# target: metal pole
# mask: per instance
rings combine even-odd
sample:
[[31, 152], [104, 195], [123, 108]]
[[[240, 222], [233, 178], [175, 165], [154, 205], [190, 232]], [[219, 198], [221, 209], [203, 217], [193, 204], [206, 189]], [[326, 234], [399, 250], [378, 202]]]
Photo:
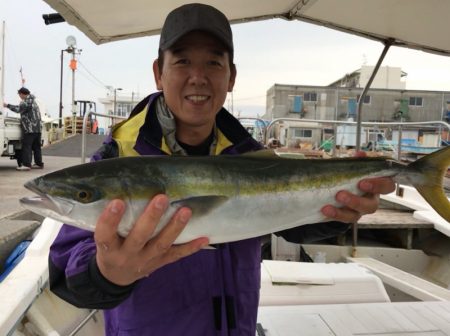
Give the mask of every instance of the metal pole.
[[[398, 143], [397, 156], [397, 160], [401, 161], [401, 155], [402, 149], [401, 149], [402, 131], [402, 124], [399, 124], [398, 129]], [[403, 117], [401, 117], [400, 120], [400, 122], [403, 122]]]
[[390, 39], [385, 41], [385, 46], [369, 79], [363, 90], [363, 91], [359, 98], [358, 102], [358, 106], [356, 136], [356, 151], [359, 151], [361, 147], [361, 133], [362, 111], [362, 105], [365, 97], [376, 75], [389, 48], [393, 43], [394, 40]]
[[[333, 136], [334, 136], [332, 152], [332, 157], [336, 157], [337, 155], [337, 124], [334, 124], [333, 127]], [[336, 92], [336, 105], [335, 110], [336, 108], [335, 115], [335, 120], [338, 120], [339, 106], [339, 90], [337, 87]]]
[[117, 93], [117, 89], [114, 89], [114, 98], [113, 115], [116, 115], [116, 101]]
[[80, 323], [69, 335], [70, 336], [75, 336], [83, 327], [85, 325], [89, 322], [90, 319], [95, 317], [95, 314], [99, 311], [95, 309], [91, 311]]
[[89, 117], [91, 114], [90, 110], [89, 112], [85, 113], [84, 118], [83, 116], [82, 130], [82, 134], [81, 153], [81, 163], [85, 163], [86, 149], [86, 127], [87, 121]]
[[[72, 70], [72, 115], [73, 121], [72, 130], [72, 134], [76, 134], [76, 115], [75, 96], [75, 68], [73, 65]], [[75, 60], [75, 55], [76, 49], [75, 46], [72, 50], [72, 62], [76, 61]]]
[[63, 127], [62, 126], [63, 103], [62, 102], [63, 83], [63, 59], [64, 51], [67, 51], [65, 50], [61, 50], [60, 63], [60, 92], [59, 111], [59, 128]]
[[[115, 88], [114, 91], [114, 100], [113, 115], [116, 116], [117, 116], [117, 91], [121, 91], [123, 89], [121, 88]], [[113, 121], [115, 120], [113, 119], [112, 119]]]
[[358, 226], [356, 221], [355, 223], [351, 223], [352, 233], [352, 248], [351, 255], [353, 258], [357, 257], [357, 253], [358, 237]]

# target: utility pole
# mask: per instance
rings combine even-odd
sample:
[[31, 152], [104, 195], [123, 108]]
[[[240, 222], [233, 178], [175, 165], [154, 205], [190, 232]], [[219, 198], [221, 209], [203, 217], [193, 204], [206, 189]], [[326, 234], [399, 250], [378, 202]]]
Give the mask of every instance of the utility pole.
[[68, 48], [61, 50], [60, 61], [60, 85], [59, 114], [59, 120], [58, 124], [60, 129], [62, 127], [63, 109], [63, 70], [64, 56], [64, 52], [71, 53], [72, 48], [68, 47]]
[[80, 54], [82, 50], [76, 48], [76, 41], [75, 37], [69, 35], [66, 39], [67, 46], [68, 44], [67, 52], [72, 54], [72, 57], [70, 61], [70, 68], [72, 71], [72, 97], [71, 101], [72, 109], [71, 107], [72, 115], [72, 135], [76, 134], [76, 115], [75, 92], [75, 72], [77, 68], [76, 54]]
[[72, 105], [71, 103], [72, 119], [72, 134], [75, 135], [76, 133], [76, 114], [75, 93], [75, 71], [77, 67], [77, 63], [75, 57], [76, 49], [77, 51], [76, 47], [73, 47], [71, 51], [72, 55], [72, 57], [70, 63], [70, 67], [72, 71], [72, 95], [71, 99]]

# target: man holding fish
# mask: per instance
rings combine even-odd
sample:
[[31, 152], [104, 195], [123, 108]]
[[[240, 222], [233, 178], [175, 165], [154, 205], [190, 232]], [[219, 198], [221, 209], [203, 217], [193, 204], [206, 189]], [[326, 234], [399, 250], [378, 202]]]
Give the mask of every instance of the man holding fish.
[[[182, 244], [172, 244], [190, 221], [194, 207], [199, 206], [199, 200], [184, 203], [168, 218], [165, 227], [153, 236], [156, 227], [170, 206], [168, 195], [158, 194], [150, 200], [144, 211], [134, 219], [135, 224], [126, 237], [119, 236], [117, 229], [129, 205], [119, 198], [109, 202], [96, 222], [95, 233], [64, 225], [51, 248], [50, 259], [50, 287], [57, 295], [79, 307], [105, 309], [105, 335], [255, 335], [260, 282], [260, 260], [261, 244], [258, 237], [219, 244], [210, 249], [208, 237], [199, 237]], [[112, 136], [94, 156], [95, 160], [126, 156], [155, 155], [196, 155], [200, 156], [230, 154], [235, 155], [260, 150], [261, 146], [249, 135], [236, 119], [222, 107], [228, 92], [232, 91], [236, 76], [236, 68], [233, 62], [233, 48], [232, 33], [227, 18], [214, 7], [198, 4], [180, 6], [169, 14], [161, 31], [159, 57], [153, 64], [154, 77], [159, 92], [149, 96], [137, 105], [129, 119], [112, 129]], [[366, 195], [361, 197], [344, 190], [337, 193], [336, 199], [343, 207], [325, 205], [320, 211], [332, 221], [325, 223], [306, 225], [279, 233], [288, 239], [304, 242], [336, 235], [345, 231], [349, 223], [357, 221], [363, 214], [374, 212], [378, 206], [378, 194], [393, 192], [394, 184], [390, 177], [361, 180], [358, 187]], [[84, 198], [90, 195], [79, 193], [79, 197]], [[204, 199], [204, 206], [208, 206], [209, 199]]]

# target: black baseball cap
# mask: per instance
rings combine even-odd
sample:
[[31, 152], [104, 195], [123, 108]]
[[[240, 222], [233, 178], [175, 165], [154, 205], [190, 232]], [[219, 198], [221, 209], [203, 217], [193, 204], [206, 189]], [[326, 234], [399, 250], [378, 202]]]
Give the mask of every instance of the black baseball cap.
[[205, 31], [217, 37], [224, 45], [230, 53], [231, 59], [233, 54], [233, 43], [231, 27], [227, 18], [222, 12], [211, 6], [197, 3], [193, 3], [178, 7], [168, 14], [164, 23], [161, 33], [159, 47], [163, 51], [168, 49], [174, 45], [181, 37], [190, 32], [195, 31]]
[[23, 87], [19, 89], [18, 92], [19, 94], [23, 94], [28, 95], [30, 94], [30, 92], [27, 88]]

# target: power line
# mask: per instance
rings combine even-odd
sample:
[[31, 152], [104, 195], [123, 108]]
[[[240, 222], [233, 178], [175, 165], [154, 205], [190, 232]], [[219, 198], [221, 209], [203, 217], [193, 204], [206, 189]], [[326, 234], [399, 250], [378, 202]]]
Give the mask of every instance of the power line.
[[100, 85], [107, 89], [107, 85], [105, 84], [99, 79], [88, 69], [87, 68], [78, 58], [78, 62], [90, 76], [96, 80]]
[[105, 86], [100, 81], [100, 83], [92, 78], [93, 77], [87, 76], [87, 72], [85, 72], [84, 68], [82, 71], [81, 67], [79, 70], [78, 68], [78, 74], [82, 76], [82, 77], [90, 82], [94, 85], [98, 87], [105, 88]]

